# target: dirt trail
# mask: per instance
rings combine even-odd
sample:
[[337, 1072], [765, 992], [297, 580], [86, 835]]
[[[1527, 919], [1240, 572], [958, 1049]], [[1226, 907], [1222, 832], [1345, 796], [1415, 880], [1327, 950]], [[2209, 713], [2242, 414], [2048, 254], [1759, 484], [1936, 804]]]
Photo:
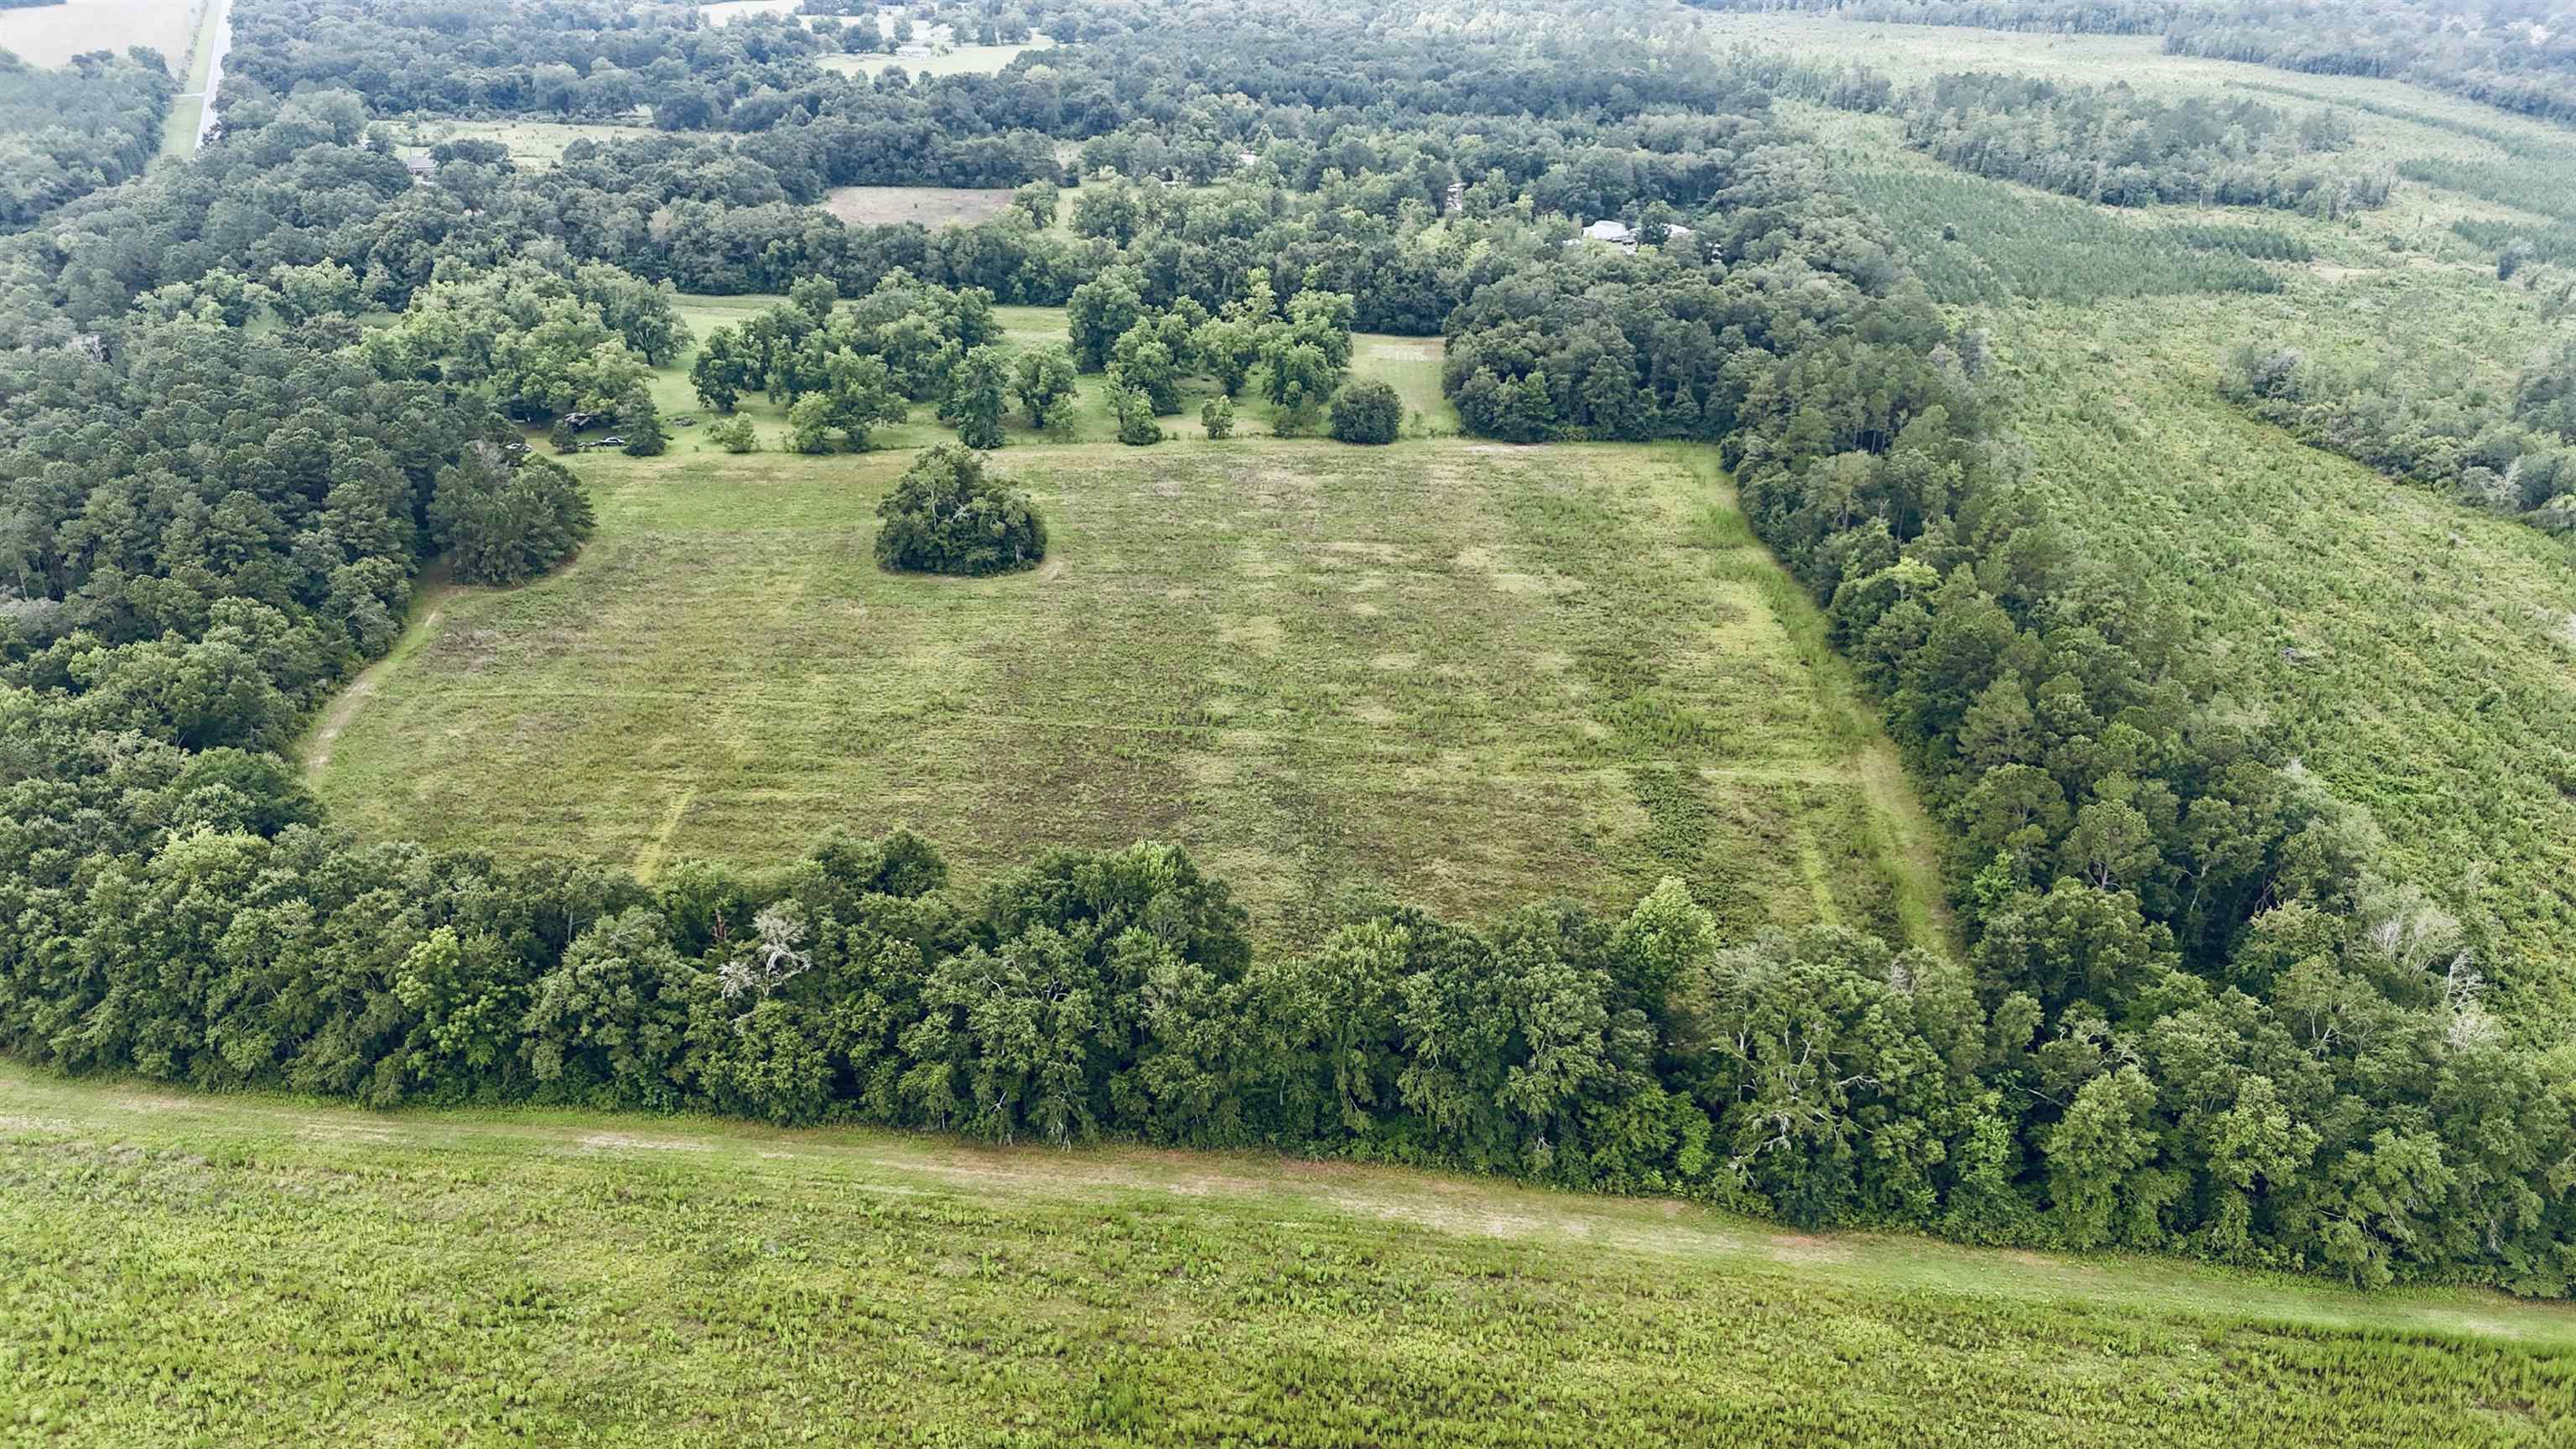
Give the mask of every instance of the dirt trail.
[[391, 670], [409, 658], [432, 633], [439, 620], [443, 601], [455, 588], [442, 580], [424, 580], [416, 596], [419, 617], [408, 624], [388, 655], [369, 665], [335, 698], [299, 747], [307, 778], [318, 779], [330, 763], [333, 746]]

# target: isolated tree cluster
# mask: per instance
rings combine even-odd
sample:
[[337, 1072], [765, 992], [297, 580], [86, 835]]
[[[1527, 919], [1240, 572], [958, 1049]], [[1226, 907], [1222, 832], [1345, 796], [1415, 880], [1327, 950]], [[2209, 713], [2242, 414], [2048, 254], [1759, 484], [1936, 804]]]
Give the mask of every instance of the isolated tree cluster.
[[891, 570], [979, 576], [1031, 568], [1043, 560], [1048, 546], [1046, 525], [1029, 495], [989, 473], [987, 460], [976, 450], [963, 444], [940, 444], [920, 454], [876, 510], [880, 522], [874, 546], [878, 564]]

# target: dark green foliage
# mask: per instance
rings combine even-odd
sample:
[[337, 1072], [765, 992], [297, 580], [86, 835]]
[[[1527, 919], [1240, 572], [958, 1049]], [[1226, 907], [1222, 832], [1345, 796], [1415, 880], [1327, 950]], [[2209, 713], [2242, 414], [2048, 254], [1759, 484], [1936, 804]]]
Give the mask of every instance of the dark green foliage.
[[439, 475], [427, 509], [434, 544], [449, 554], [455, 577], [462, 583], [513, 584], [541, 575], [576, 550], [593, 529], [593, 515], [581, 482], [559, 464], [529, 455], [514, 457], [491, 445], [478, 445]]
[[2523, 368], [2511, 399], [2492, 399], [2485, 389], [2461, 382], [2441, 391], [2399, 377], [2386, 365], [2362, 373], [2319, 365], [2294, 350], [2248, 345], [2229, 358], [2219, 381], [2221, 394], [2316, 446], [2328, 448], [2390, 475], [2442, 492], [2469, 506], [2517, 517], [2550, 533], [2576, 531], [2576, 346], [2564, 344]]
[[1363, 444], [1384, 444], [1393, 442], [1401, 431], [1404, 410], [1402, 400], [1390, 384], [1372, 379], [1349, 384], [1334, 396], [1329, 411], [1329, 434], [1338, 441]]
[[1960, 169], [2118, 206], [2168, 202], [2279, 207], [2329, 218], [2386, 202], [2390, 173], [2312, 160], [2348, 151], [2352, 142], [2349, 123], [2328, 109], [2295, 115], [2250, 99], [2159, 101], [2139, 97], [2123, 85], [2094, 89], [1988, 72], [1943, 75], [1894, 99], [1909, 143]]
[[0, 49], [0, 230], [21, 228], [53, 208], [140, 174], [158, 147], [162, 121], [179, 87], [160, 54], [137, 46], [119, 58], [104, 50], [83, 54], [64, 69], [38, 68]]
[[880, 565], [888, 569], [982, 576], [1033, 567], [1044, 559], [1047, 544], [1045, 524], [1028, 495], [990, 476], [983, 456], [966, 444], [940, 444], [923, 452], [879, 505], [875, 555]]

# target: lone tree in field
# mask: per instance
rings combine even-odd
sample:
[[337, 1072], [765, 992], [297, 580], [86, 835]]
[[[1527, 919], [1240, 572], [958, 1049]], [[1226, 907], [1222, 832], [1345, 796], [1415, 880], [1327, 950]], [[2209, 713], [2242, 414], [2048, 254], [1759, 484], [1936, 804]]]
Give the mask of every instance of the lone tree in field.
[[874, 553], [881, 566], [893, 570], [984, 576], [1033, 567], [1045, 557], [1047, 532], [1030, 496], [988, 475], [985, 457], [960, 443], [942, 443], [922, 452], [877, 509], [881, 522]]
[[1400, 431], [1404, 408], [1400, 397], [1388, 382], [1367, 379], [1345, 387], [1334, 397], [1330, 407], [1329, 435], [1338, 440], [1350, 443], [1383, 444], [1394, 442]]

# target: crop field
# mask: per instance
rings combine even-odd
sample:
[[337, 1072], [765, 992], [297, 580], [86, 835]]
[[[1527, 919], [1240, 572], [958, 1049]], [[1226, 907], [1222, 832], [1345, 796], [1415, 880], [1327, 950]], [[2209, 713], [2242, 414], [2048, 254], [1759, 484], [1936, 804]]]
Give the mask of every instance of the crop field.
[[[2576, 1020], [2576, 545], [2377, 474], [2253, 419], [2216, 395], [2220, 363], [2249, 341], [2376, 373], [2407, 392], [2497, 395], [2562, 326], [2533, 292], [2497, 282], [2492, 256], [2451, 229], [2462, 218], [2548, 219], [2475, 194], [2406, 181], [2390, 206], [2333, 224], [2286, 213], [2174, 207], [2105, 208], [1950, 170], [1901, 146], [1892, 119], [1798, 107], [1847, 157], [1851, 191], [1890, 225], [1939, 297], [1994, 338], [2004, 418], [2048, 512], [2104, 554], [2138, 561], [2186, 601], [2239, 706], [2285, 725], [2303, 763], [2388, 835], [2391, 860], [2491, 940], [2479, 963], [2526, 1032], [2550, 1036]], [[1975, 66], [2186, 92], [2246, 83], [2287, 106], [2335, 102], [2392, 164], [2513, 154], [2576, 173], [2576, 137], [2395, 83], [2317, 77], [2161, 55], [2153, 38], [2067, 37], [1765, 18], [1761, 34], [1813, 58], [1848, 54], [1903, 75]], [[2294, 237], [2313, 254], [2304, 263], [2197, 257], [2158, 240], [2193, 221], [2260, 226]], [[2216, 269], [2228, 264], [2272, 279], [2249, 287]]]
[[2051, 1446], [2541, 1446], [2576, 1413], [2576, 1314], [2463, 1292], [2368, 1295], [2144, 1259], [2065, 1260], [1858, 1234], [1810, 1237], [1672, 1202], [1573, 1197], [1424, 1173], [1236, 1155], [966, 1148], [936, 1138], [543, 1112], [377, 1115], [269, 1098], [182, 1096], [0, 1066], [0, 1424], [27, 1442], [125, 1445], [502, 1441], [754, 1446], [864, 1430], [876, 1442], [1547, 1445], [1583, 1441], [1610, 1422], [1646, 1443]]
[[174, 74], [186, 74], [203, 0], [67, 0], [58, 4], [0, 10], [0, 47], [37, 66], [61, 66], [78, 54], [103, 49], [120, 52], [128, 46], [142, 45], [162, 52]]
[[933, 229], [953, 225], [973, 225], [1007, 211], [1013, 192], [1009, 189], [872, 186], [831, 188], [823, 203], [824, 209], [847, 224], [878, 225], [911, 222]]
[[772, 864], [836, 824], [871, 833], [906, 820], [941, 842], [971, 875], [1027, 856], [1034, 844], [1176, 839], [1238, 885], [1264, 928], [1299, 940], [1359, 908], [1393, 899], [1470, 915], [1557, 893], [1620, 905], [1677, 872], [1739, 932], [1824, 918], [1931, 933], [1930, 851], [1892, 757], [1822, 646], [1815, 614], [1747, 535], [1708, 454], [1616, 447], [1527, 449], [1435, 442], [1385, 448], [1241, 440], [1009, 448], [997, 465], [1039, 497], [1054, 538], [1043, 570], [976, 582], [887, 575], [871, 559], [872, 506], [911, 454], [585, 456], [601, 527], [570, 570], [512, 591], [450, 591], [324, 720], [306, 755], [336, 818], [374, 835], [632, 861], [644, 874], [680, 855]]

